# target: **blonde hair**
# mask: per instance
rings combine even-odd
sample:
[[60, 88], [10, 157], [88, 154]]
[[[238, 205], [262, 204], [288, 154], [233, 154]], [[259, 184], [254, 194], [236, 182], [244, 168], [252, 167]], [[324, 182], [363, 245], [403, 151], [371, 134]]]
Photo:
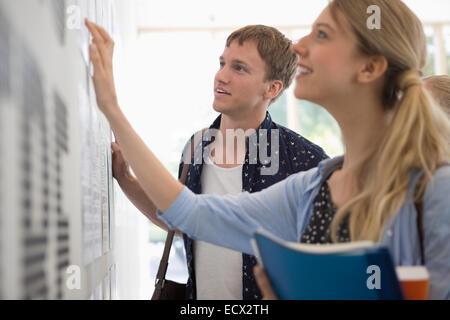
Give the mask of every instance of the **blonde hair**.
[[450, 118], [450, 76], [446, 75], [441, 75], [439, 76], [431, 76], [424, 79], [424, 84], [425, 82], [426, 87], [430, 92], [432, 96], [438, 104], [442, 107]]
[[[351, 27], [357, 38], [359, 51], [363, 54], [384, 56], [388, 62], [383, 95], [384, 107], [392, 112], [393, 116], [388, 129], [383, 138], [359, 169], [356, 195], [345, 205], [338, 210], [331, 226], [333, 241], [337, 241], [338, 228], [348, 218], [351, 241], [364, 240], [380, 241], [387, 224], [393, 222], [401, 206], [405, 201], [408, 192], [409, 176], [412, 169], [421, 169], [424, 173], [418, 184], [417, 200], [441, 162], [450, 159], [448, 141], [450, 134], [450, 125], [442, 110], [431, 102], [420, 78], [420, 71], [425, 64], [426, 50], [426, 38], [421, 23], [415, 14], [400, 0], [332, 0], [329, 7], [335, 21], [339, 23], [338, 12], [342, 14]], [[372, 5], [377, 5], [381, 11], [381, 29], [370, 30], [365, 23], [368, 17], [367, 8]]]

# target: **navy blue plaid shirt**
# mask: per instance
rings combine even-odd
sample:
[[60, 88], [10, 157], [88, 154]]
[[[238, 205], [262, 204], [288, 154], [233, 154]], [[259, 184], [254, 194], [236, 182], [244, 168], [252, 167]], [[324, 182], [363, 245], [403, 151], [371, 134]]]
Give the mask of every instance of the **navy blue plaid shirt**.
[[[275, 129], [279, 129], [279, 170], [273, 175], [261, 175], [261, 169], [263, 165], [258, 159], [256, 164], [249, 163], [249, 143], [254, 140], [246, 138], [246, 154], [242, 172], [243, 191], [254, 192], [260, 191], [284, 179], [290, 175], [301, 171], [305, 171], [315, 167], [323, 160], [328, 158], [323, 149], [309, 141], [295, 132], [273, 122], [268, 112], [266, 118], [255, 133], [259, 136], [259, 130], [263, 129], [267, 130], [268, 141], [268, 150], [271, 150], [270, 144], [271, 130]], [[243, 289], [242, 296], [244, 300], [260, 300], [262, 296], [253, 275], [253, 267], [257, 264], [255, 256], [243, 254], [242, 279]], [[189, 277], [187, 283], [186, 298], [190, 300], [196, 299], [196, 286], [194, 265], [193, 244], [193, 240], [183, 233], [183, 238], [186, 252], [187, 266]], [[202, 189], [201, 184], [202, 164], [197, 164], [191, 159], [194, 164], [190, 166], [186, 180], [186, 186], [196, 194], [202, 194]], [[195, 147], [195, 155], [203, 155], [204, 150], [212, 141], [203, 141]], [[221, 120], [221, 115], [210, 125], [210, 129], [219, 129]], [[182, 159], [179, 169], [179, 177], [181, 174], [183, 164]]]

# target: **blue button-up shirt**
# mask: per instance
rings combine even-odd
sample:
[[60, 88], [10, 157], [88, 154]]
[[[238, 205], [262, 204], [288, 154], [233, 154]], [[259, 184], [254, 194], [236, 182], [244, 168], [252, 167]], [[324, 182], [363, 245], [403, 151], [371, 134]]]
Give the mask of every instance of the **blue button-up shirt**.
[[[321, 148], [294, 132], [272, 121], [268, 112], [266, 118], [256, 131], [256, 137], [259, 137], [263, 129], [267, 137], [268, 144], [267, 149], [271, 151], [271, 131], [277, 128], [279, 135], [279, 156], [279, 167], [277, 172], [272, 175], [265, 175], [261, 173], [263, 165], [258, 158], [256, 162], [249, 159], [249, 143], [256, 143], [254, 150], [259, 150], [259, 139], [251, 139], [251, 137], [246, 139], [246, 153], [245, 160], [242, 171], [242, 182], [243, 190], [251, 193], [259, 191], [272, 185], [284, 179], [290, 175], [297, 172], [304, 171], [317, 166], [319, 162], [327, 157], [325, 153]], [[190, 168], [186, 180], [186, 185], [194, 194], [202, 194], [201, 181], [201, 175], [203, 166], [202, 161], [196, 161], [202, 158], [205, 149], [212, 141], [202, 141], [195, 149]], [[243, 299], [248, 300], [257, 299], [261, 299], [261, 295], [253, 275], [253, 268], [256, 264], [256, 260], [253, 255], [243, 254], [243, 264], [242, 268], [243, 280]], [[195, 277], [193, 247], [193, 241], [185, 233], [183, 236], [186, 253], [187, 264], [189, 276], [187, 284], [187, 299], [196, 299]], [[221, 116], [219, 116], [210, 127], [210, 129], [219, 129], [220, 126]], [[180, 162], [179, 176], [181, 174], [183, 161]], [[255, 153], [259, 156], [259, 152]]]
[[[164, 214], [159, 217], [170, 227], [176, 227], [196, 239], [250, 254], [254, 254], [250, 241], [253, 233], [260, 227], [287, 241], [299, 242], [311, 216], [314, 199], [324, 179], [337, 168], [342, 165], [343, 157], [322, 161], [317, 168], [290, 176], [281, 182], [259, 192], [251, 194], [244, 192], [235, 196], [195, 195], [186, 187]], [[426, 188], [423, 198], [423, 224], [425, 264], [430, 275], [429, 299], [450, 299], [450, 166], [437, 170]], [[411, 172], [411, 177], [405, 202], [400, 208], [392, 224], [385, 227], [381, 243], [389, 248], [395, 265], [413, 266], [421, 264], [420, 243], [417, 226], [417, 214], [413, 198], [416, 180], [420, 172]]]

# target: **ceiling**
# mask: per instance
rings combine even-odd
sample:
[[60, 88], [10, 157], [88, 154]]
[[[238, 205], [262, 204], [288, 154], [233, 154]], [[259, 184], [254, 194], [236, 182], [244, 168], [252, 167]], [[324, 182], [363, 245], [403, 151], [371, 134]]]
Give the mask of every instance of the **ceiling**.
[[[224, 28], [232, 28], [250, 24], [263, 24], [281, 27], [286, 26], [310, 26], [316, 18], [327, 4], [329, 0], [228, 0], [224, 1], [212, 0], [167, 0], [163, 1], [157, 0], [136, 0], [138, 24], [140, 28]], [[403, 0], [419, 17], [424, 23], [450, 22], [450, 0]]]

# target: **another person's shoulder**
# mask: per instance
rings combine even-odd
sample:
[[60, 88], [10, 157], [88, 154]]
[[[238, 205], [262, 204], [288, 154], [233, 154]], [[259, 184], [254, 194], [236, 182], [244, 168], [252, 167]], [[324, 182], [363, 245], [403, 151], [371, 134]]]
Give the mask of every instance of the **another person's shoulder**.
[[430, 182], [428, 183], [427, 190], [429, 194], [441, 197], [447, 199], [450, 203], [450, 199], [448, 196], [450, 188], [450, 162], [447, 162], [439, 167], [435, 172]]
[[[448, 226], [448, 223], [450, 223], [450, 199], [449, 195], [450, 185], [450, 166], [446, 165], [439, 168], [433, 175], [431, 180], [427, 184], [423, 198], [425, 211], [423, 212], [430, 217], [438, 218], [436, 219], [431, 219], [436, 221], [440, 226], [444, 225]], [[446, 223], [442, 222], [446, 221]]]
[[310, 158], [315, 159], [319, 162], [322, 160], [329, 158], [323, 149], [318, 145], [312, 142], [301, 135], [292, 130], [274, 122], [274, 127], [279, 130], [280, 138], [285, 144], [287, 149], [291, 151], [299, 152], [300, 154], [309, 155]]

